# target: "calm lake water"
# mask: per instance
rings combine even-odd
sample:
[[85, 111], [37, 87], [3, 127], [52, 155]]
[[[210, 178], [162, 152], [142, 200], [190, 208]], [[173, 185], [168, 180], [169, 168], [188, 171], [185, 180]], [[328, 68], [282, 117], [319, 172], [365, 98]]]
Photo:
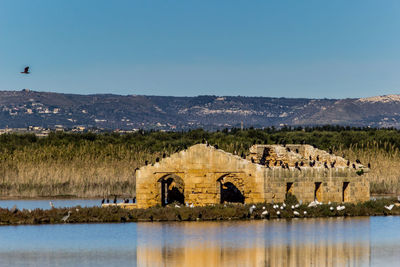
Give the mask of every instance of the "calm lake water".
[[149, 223], [53, 225], [31, 226], [0, 226], [0, 266], [171, 266], [204, 266], [208, 267], [219, 266], [398, 266], [400, 262], [400, 217], [301, 219], [288, 221], [284, 220], [236, 222], [207, 222]]

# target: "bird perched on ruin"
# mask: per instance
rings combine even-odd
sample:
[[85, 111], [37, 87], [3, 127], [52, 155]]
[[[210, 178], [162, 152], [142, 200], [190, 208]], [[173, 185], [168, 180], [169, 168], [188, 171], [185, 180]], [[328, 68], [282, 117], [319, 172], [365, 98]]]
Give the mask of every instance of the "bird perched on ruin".
[[356, 168], [356, 167], [354, 163], [353, 162], [352, 166], [355, 170]]
[[368, 164], [368, 168], [371, 168], [371, 164], [369, 162]]
[[214, 148], [217, 149], [219, 148], [218, 145], [214, 145]]
[[105, 198], [103, 198], [101, 202], [101, 204], [104, 204], [105, 200]]
[[350, 161], [348, 159], [347, 164], [348, 168], [350, 165]]
[[358, 159], [356, 159], [356, 163], [361, 164], [361, 161]]
[[160, 160], [158, 156], [156, 159], [156, 162], [160, 162], [158, 161]]
[[311, 154], [309, 157], [310, 162], [312, 159]]
[[166, 153], [163, 153], [162, 157], [165, 158], [166, 157]]
[[300, 163], [301, 168], [303, 165], [304, 167], [304, 162], [302, 160]]
[[300, 169], [298, 162], [295, 163], [295, 168], [301, 171], [301, 167]]
[[335, 167], [336, 161], [333, 161], [331, 164], [331, 168], [334, 168]]
[[297, 152], [295, 153], [299, 153], [299, 150], [298, 149], [294, 150]]
[[113, 203], [116, 204], [117, 202], [117, 197], [115, 195]]
[[255, 163], [254, 158], [251, 158], [251, 162], [254, 163]]
[[329, 147], [329, 154], [333, 154], [332, 148], [331, 150]]
[[31, 67], [28, 66], [26, 67], [25, 67], [23, 72], [20, 73], [22, 74], [30, 74], [29, 69]]
[[286, 148], [287, 152], [291, 152], [290, 148], [288, 147]]
[[275, 161], [274, 164], [274, 166], [277, 166], [277, 161]]
[[319, 155], [317, 155], [316, 160], [319, 161]]
[[327, 170], [328, 168], [327, 162], [324, 162], [324, 166]]

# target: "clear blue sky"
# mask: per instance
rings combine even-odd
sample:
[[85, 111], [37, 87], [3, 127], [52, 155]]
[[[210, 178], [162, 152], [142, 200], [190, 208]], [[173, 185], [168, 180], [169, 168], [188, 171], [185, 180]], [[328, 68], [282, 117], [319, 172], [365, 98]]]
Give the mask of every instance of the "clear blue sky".
[[[187, 96], [210, 94], [225, 95], [331, 98], [360, 97], [396, 93], [400, 93], [400, 0], [372, 1], [367, 0], [261, 1], [224, 1], [114, 0], [70, 0], [66, 1], [44, 0], [0, 0], [0, 90], [19, 90], [25, 88], [40, 91], [89, 94], [98, 93], [166, 95]], [[19, 73], [25, 65], [31, 66], [31, 75], [23, 75]]]

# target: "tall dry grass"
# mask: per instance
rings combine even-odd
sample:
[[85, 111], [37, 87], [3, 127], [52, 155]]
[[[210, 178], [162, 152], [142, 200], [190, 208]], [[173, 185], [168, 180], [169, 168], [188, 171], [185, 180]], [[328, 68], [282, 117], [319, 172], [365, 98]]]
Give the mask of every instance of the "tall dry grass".
[[[124, 196], [135, 196], [135, 169], [144, 165], [146, 160], [152, 163], [164, 153], [168, 155], [174, 153], [177, 146], [168, 145], [168, 140], [162, 147], [159, 143], [155, 153], [154, 146], [148, 145], [106, 142], [98, 143], [86, 141], [74, 142], [65, 141], [55, 144], [39, 144], [32, 142], [27, 145], [16, 146], [12, 149], [0, 148], [0, 196], [5, 197], [73, 196], [80, 197], [99, 197], [115, 195]], [[384, 193], [400, 193], [400, 152], [398, 147], [389, 143], [372, 141], [362, 145], [354, 145], [340, 147], [334, 152], [338, 155], [343, 155], [352, 161], [359, 159], [364, 164], [372, 163], [369, 175], [371, 182], [371, 193], [379, 194]], [[243, 143], [235, 140], [228, 140], [220, 145], [221, 149], [231, 152], [236, 151], [240, 153], [247, 150]]]
[[362, 145], [352, 145], [348, 148], [341, 148], [336, 151], [336, 155], [343, 155], [352, 161], [359, 159], [364, 165], [371, 164], [371, 168], [368, 174], [371, 182], [371, 194], [396, 194], [400, 193], [400, 153], [399, 148], [394, 145], [387, 142], [382, 142], [372, 141]]
[[46, 146], [42, 147], [26, 146], [21, 149], [10, 152], [5, 151], [0, 154], [0, 197], [32, 197], [55, 196], [98, 197], [117, 195], [131, 197], [135, 195], [135, 168], [144, 165], [145, 161], [154, 162], [156, 157], [160, 157], [163, 153], [150, 153], [149, 151], [128, 146], [112, 144], [107, 144], [101, 147], [88, 145], [83, 145], [78, 147], [68, 144], [64, 146]]

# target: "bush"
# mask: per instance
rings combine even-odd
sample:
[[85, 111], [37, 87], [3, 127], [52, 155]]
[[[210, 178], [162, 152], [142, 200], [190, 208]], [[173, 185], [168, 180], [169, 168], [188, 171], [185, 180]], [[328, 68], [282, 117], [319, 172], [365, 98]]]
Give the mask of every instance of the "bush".
[[297, 197], [294, 195], [290, 193], [287, 193], [286, 196], [285, 203], [288, 205], [294, 205], [298, 203], [299, 203]]

